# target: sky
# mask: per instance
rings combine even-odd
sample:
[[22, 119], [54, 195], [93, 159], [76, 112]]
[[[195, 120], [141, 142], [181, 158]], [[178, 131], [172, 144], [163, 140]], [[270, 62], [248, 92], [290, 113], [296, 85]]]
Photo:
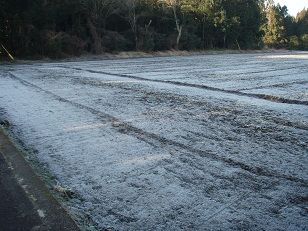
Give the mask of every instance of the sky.
[[286, 5], [288, 7], [289, 13], [290, 15], [294, 16], [305, 7], [308, 8], [308, 0], [275, 0], [276, 3], [278, 3], [283, 6], [284, 5]]

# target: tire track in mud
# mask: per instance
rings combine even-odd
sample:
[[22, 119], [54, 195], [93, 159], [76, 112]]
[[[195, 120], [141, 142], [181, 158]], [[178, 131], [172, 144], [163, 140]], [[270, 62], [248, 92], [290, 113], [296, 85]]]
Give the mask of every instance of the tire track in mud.
[[76, 70], [80, 71], [84, 71], [92, 73], [101, 74], [125, 78], [135, 79], [141, 81], [159, 83], [171, 84], [173, 85], [185, 87], [189, 87], [207, 90], [226, 93], [235, 95], [248, 97], [252, 98], [261, 99], [273, 102], [280, 103], [291, 104], [300, 105], [304, 105], [308, 106], [308, 101], [305, 101], [289, 99], [271, 95], [264, 94], [248, 93], [238, 91], [234, 90], [230, 90], [213, 87], [205, 85], [196, 84], [190, 83], [185, 83], [177, 81], [165, 80], [154, 80], [146, 78], [134, 76], [133, 75], [121, 74], [111, 73], [102, 71], [98, 71], [73, 67], [61, 66], [64, 68]]
[[[300, 68], [307, 68], [307, 65], [302, 65], [290, 67], [286, 67], [280, 68], [279, 69], [275, 68], [268, 69], [269, 65], [263, 65], [262, 68], [263, 69], [258, 71], [254, 71], [238, 72], [233, 74], [240, 75], [246, 75], [251, 74], [266, 73], [279, 71], [283, 71], [290, 70]], [[238, 68], [230, 68], [223, 70], [221, 70], [222, 66], [217, 66], [219, 67], [211, 68], [198, 68], [200, 67], [195, 68], [192, 72], [196, 72], [200, 71], [204, 72], [205, 71], [215, 71], [228, 72], [236, 70], [238, 70]], [[276, 75], [266, 76], [268, 77], [283, 76], [287, 74], [279, 74], [281, 75]], [[150, 71], [153, 72], [161, 72], [166, 70], [164, 69], [159, 69], [161, 70]], [[228, 76], [230, 74], [222, 73], [218, 73], [220, 75]], [[183, 70], [179, 69], [181, 74], [184, 70], [186, 70], [185, 73], [187, 72], [187, 68]], [[212, 73], [214, 74], [208, 74], [211, 76], [215, 76], [218, 74], [216, 73]], [[140, 74], [144, 73], [144, 71], [142, 72], [137, 72]], [[129, 75], [129, 73], [121, 73], [124, 74]], [[232, 64], [235, 65], [239, 63], [237, 63]], [[229, 63], [229, 65], [233, 65], [231, 64]], [[302, 73], [301, 71], [299, 74]], [[169, 71], [168, 68], [167, 71]], [[305, 73], [307, 72], [302, 72]]]
[[[148, 71], [151, 73], [166, 73], [166, 72], [170, 73], [170, 71], [176, 70], [180, 73], [188, 73], [187, 68], [191, 68], [191, 65], [184, 64], [179, 66], [175, 66], [171, 68], [169, 67], [166, 68], [164, 64], [161, 68], [157, 63], [154, 67], [150, 62], [150, 66], [145, 66], [147, 67], [142, 66], [142, 65], [137, 68], [134, 69], [134, 74], [140, 74], [144, 73]], [[273, 65], [268, 64], [264, 64], [256, 66], [252, 64], [241, 64], [241, 69], [247, 69], [244, 67], [249, 66], [251, 66], [250, 69], [262, 68], [258, 71], [252, 70], [243, 72], [243, 71], [235, 73], [234, 74], [240, 75], [249, 74], [266, 73], [270, 72], [290, 70], [298, 68], [303, 68], [307, 67], [304, 65], [300, 65], [291, 67], [285, 66], [281, 68], [277, 69], [278, 68], [273, 68]], [[216, 76], [217, 74], [217, 73], [207, 73], [215, 71], [213, 72], [219, 71], [223, 73], [219, 73], [221, 75], [225, 75], [229, 73], [225, 73], [223, 72], [237, 71], [238, 71], [238, 62], [232, 63], [227, 63], [229, 64], [228, 69], [223, 69], [226, 67], [223, 65], [219, 65], [214, 62], [213, 61], [211, 66], [209, 65], [206, 67], [195, 66], [193, 70], [188, 72], [192, 73], [199, 72], [201, 72], [199, 71], [205, 72], [211, 76]], [[128, 72], [124, 72], [120, 74], [126, 74], [128, 75], [133, 73]], [[123, 71], [125, 68], [121, 66], [118, 70]], [[115, 69], [117, 69], [117, 65], [113, 65]], [[155, 68], [155, 70], [152, 69]]]
[[[212, 108], [209, 104], [204, 101], [194, 99], [190, 99], [182, 96], [176, 95], [178, 96], [167, 94], [169, 93], [164, 93], [160, 92], [160, 93], [155, 92], [144, 89], [126, 86], [120, 84], [115, 87], [123, 90], [127, 92], [131, 92], [135, 93], [137, 92], [148, 96], [150, 95], [156, 98], [160, 102], [167, 99], [172, 100], [176, 99], [176, 101], [182, 103], [180, 104], [189, 103], [191, 106], [192, 104], [196, 107], [205, 106], [209, 108], [216, 110], [217, 109]], [[96, 87], [111, 87], [113, 83], [122, 83], [121, 81], [117, 81], [113, 82], [107, 81], [102, 82], [96, 79], [91, 78], [87, 77], [80, 78], [73, 78], [73, 82], [81, 85], [85, 85], [84, 84]], [[287, 126], [285, 127], [295, 128], [303, 130], [308, 130], [308, 124], [302, 123], [298, 121], [296, 122], [280, 118], [270, 117], [267, 114], [267, 120], [278, 125]], [[140, 83], [140, 81], [122, 81], [125, 83]], [[188, 111], [176, 108], [177, 111], [181, 111], [186, 113]]]
[[[266, 73], [270, 72], [283, 71], [295, 69], [300, 68], [307, 68], [307, 65], [301, 65], [289, 67], [278, 68], [264, 69], [269, 67], [270, 66], [266, 64], [262, 66], [263, 70], [254, 71], [250, 71], [234, 73], [234, 74], [238, 75], [242, 75], [247, 74], [245, 75], [251, 74]], [[232, 70], [238, 70], [238, 68], [234, 68], [222, 70], [220, 69], [223, 67], [219, 66], [218, 67], [212, 68], [202, 68], [202, 72], [207, 71], [217, 70], [217, 69], [223, 72], [229, 71]], [[80, 68], [70, 67], [64, 65], [60, 65], [57, 67], [72, 69], [88, 71], [94, 71], [90, 69], [84, 69]], [[143, 77], [139, 77], [131, 75], [128, 73], [120, 73], [119, 75], [125, 75], [133, 77], [141, 78]], [[281, 74], [280, 75], [276, 75], [266, 76], [269, 77], [283, 76], [287, 74]], [[159, 69], [161, 70], [156, 70], [150, 72], [160, 72], [166, 70], [164, 69]], [[104, 71], [99, 71], [101, 72], [105, 72], [111, 74], [117, 75], [116, 73], [111, 73]], [[196, 68], [195, 70], [194, 68], [194, 72], [198, 71], [198, 68]], [[218, 74], [209, 74], [215, 76]], [[224, 75], [223, 73], [219, 73], [220, 75]], [[139, 74], [145, 72], [138, 72]], [[236, 63], [233, 65], [237, 64], [239, 63]], [[301, 74], [302, 72], [298, 73]], [[302, 73], [307, 73], [305, 72], [304, 72]], [[152, 80], [150, 79], [149, 79], [147, 80]], [[273, 66], [272, 64], [271, 67]]]
[[[272, 75], [260, 77], [261, 76], [256, 76], [251, 80], [259, 79], [257, 80], [261, 80], [273, 78], [287, 76], [291, 74], [289, 73], [285, 73], [287, 74]], [[217, 74], [207, 74], [207, 78], [208, 76], [211, 80], [211, 78], [215, 78], [215, 80], [226, 80], [220, 76], [226, 77], [228, 75], [221, 75], [218, 77], [217, 78]], [[237, 76], [232, 80], [242, 80], [247, 81], [247, 79], [242, 77], [243, 76]], [[187, 77], [179, 77], [177, 78], [171, 78], [170, 80], [174, 81], [175, 80], [187, 79]], [[308, 72], [308, 68], [307, 71], [306, 71], [295, 73], [293, 74], [304, 74]], [[203, 76], [195, 76], [199, 78], [197, 79], [203, 78]], [[237, 91], [241, 91], [243, 89], [237, 89]]]
[[76, 107], [87, 111], [98, 117], [106, 122], [110, 122], [113, 128], [117, 130], [118, 132], [135, 137], [140, 140], [144, 141], [146, 140], [150, 143], [158, 143], [160, 147], [165, 147], [167, 146], [175, 148], [180, 148], [189, 152], [197, 154], [202, 157], [208, 158], [213, 160], [222, 162], [229, 166], [239, 168], [243, 170], [258, 176], [270, 177], [280, 179], [286, 180], [302, 184], [304, 187], [308, 187], [308, 181], [304, 179], [284, 174], [281, 174], [275, 171], [267, 169], [262, 167], [254, 166], [229, 158], [224, 157], [217, 155], [213, 152], [208, 150], [206, 151], [198, 149], [191, 147], [179, 142], [166, 138], [154, 133], [148, 132], [144, 130], [134, 126], [111, 115], [100, 111], [91, 107], [78, 103], [62, 97], [48, 90], [46, 90], [39, 86], [25, 80], [9, 72], [9, 76], [13, 79], [18, 81], [24, 85], [35, 89], [48, 95], [61, 102], [67, 103]]
[[296, 81], [284, 83], [277, 84], [265, 85], [264, 85], [248, 88], [237, 89], [240, 91], [254, 90], [259, 89], [271, 87], [283, 87], [292, 85], [297, 84], [307, 84], [308, 82], [307, 80], [302, 80], [304, 81]]
[[[300, 65], [300, 66], [280, 68], [279, 69], [275, 68], [263, 70], [255, 71], [244, 72], [234, 73], [238, 75], [251, 74], [266, 73], [270, 72], [281, 71], [296, 69], [299, 68], [307, 68], [307, 65]], [[265, 68], [269, 66], [264, 66]], [[224, 70], [227, 71], [229, 70]]]

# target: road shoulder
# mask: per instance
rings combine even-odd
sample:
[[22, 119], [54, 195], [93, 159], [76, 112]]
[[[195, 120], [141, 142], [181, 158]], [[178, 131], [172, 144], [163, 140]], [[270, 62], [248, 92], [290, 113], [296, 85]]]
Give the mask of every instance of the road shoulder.
[[80, 230], [76, 224], [66, 211], [51, 194], [43, 182], [35, 173], [18, 149], [14, 145], [4, 133], [0, 127], [0, 218], [0, 222], [2, 225], [0, 227], [0, 231], [8, 231], [12, 230], [16, 231], [23, 230], [34, 230], [39, 231], [48, 230], [63, 231], [67, 230], [74, 231]]

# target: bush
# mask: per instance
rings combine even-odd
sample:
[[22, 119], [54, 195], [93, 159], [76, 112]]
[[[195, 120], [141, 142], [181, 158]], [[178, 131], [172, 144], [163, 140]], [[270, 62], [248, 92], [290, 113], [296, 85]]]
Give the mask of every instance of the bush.
[[140, 32], [139, 38], [139, 42], [138, 47], [140, 50], [147, 51], [153, 51], [155, 47], [155, 43], [153, 33], [154, 35], [154, 31], [150, 30], [145, 30], [144, 28], [140, 28], [139, 34]]
[[124, 36], [119, 33], [115, 31], [106, 31], [103, 37], [102, 38], [102, 45], [105, 51], [122, 51], [127, 49], [127, 47], [131, 46], [131, 42], [124, 37]]
[[84, 50], [86, 43], [78, 37], [73, 35], [73, 36], [67, 33], [63, 32], [56, 33], [52, 31], [47, 31], [45, 34], [45, 39], [47, 42], [45, 46], [45, 55], [52, 58], [61, 58], [70, 55], [78, 56], [81, 55], [83, 50]]
[[289, 49], [299, 49], [300, 45], [300, 41], [298, 37], [296, 36], [291, 36], [289, 39]]
[[304, 34], [301, 38], [301, 44], [302, 42], [301, 48], [304, 50], [308, 50], [308, 34]]
[[201, 38], [196, 35], [196, 34], [186, 30], [184, 30], [183, 33], [180, 44], [180, 48], [186, 50], [191, 50], [200, 49], [202, 46], [202, 42]]
[[59, 42], [61, 45], [62, 53], [70, 55], [74, 55], [77, 56], [81, 55], [83, 50], [84, 50], [86, 43], [83, 41], [78, 37], [73, 35], [73, 36], [70, 35], [66, 33], [61, 33], [61, 35], [59, 38]]
[[170, 44], [168, 40], [168, 36], [165, 34], [155, 32], [153, 36], [154, 48], [154, 50], [158, 51], [159, 50], [167, 50], [171, 48]]

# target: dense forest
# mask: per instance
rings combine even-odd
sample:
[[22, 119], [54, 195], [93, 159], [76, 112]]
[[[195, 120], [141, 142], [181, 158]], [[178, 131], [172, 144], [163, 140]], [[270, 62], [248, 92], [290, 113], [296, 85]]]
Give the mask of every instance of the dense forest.
[[258, 49], [266, 47], [275, 48], [300, 49], [308, 50], [308, 9], [303, 9], [295, 18], [289, 15], [286, 7], [277, 5], [271, 0], [0, 0], [0, 49], [2, 56], [7, 55], [5, 49], [17, 57], [44, 57], [59, 58], [67, 56], [74, 56], [89, 53], [98, 54], [109, 52], [138, 50], [143, 51], [155, 51], [175, 49], [188, 50], [217, 49]]

